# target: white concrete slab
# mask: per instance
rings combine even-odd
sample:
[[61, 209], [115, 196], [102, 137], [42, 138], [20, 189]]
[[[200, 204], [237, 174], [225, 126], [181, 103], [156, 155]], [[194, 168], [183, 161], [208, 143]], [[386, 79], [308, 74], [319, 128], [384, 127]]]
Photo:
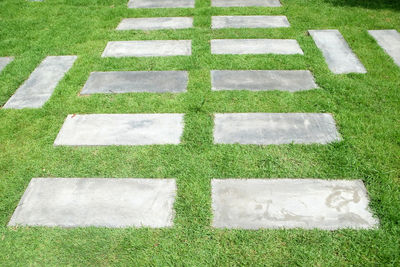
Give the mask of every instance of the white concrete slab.
[[86, 227], [91, 226], [117, 228], [126, 227], [148, 227], [155, 228], [172, 226], [174, 215], [173, 206], [176, 193], [176, 185], [174, 179], [99, 178], [33, 178], [27, 188], [8, 225], [13, 226], [19, 225], [23, 226], [76, 227]]
[[292, 228], [333, 230], [345, 228], [364, 229], [377, 228], [378, 220], [373, 217], [368, 206], [369, 202], [366, 189], [361, 180], [336, 180], [302, 179], [213, 179], [211, 183], [212, 193], [213, 226], [219, 228], [252, 229], [265, 228], [269, 229], [282, 228]]
[[113, 41], [108, 43], [101, 57], [140, 57], [173, 56], [182, 56], [191, 55], [191, 40], [147, 40], [143, 41]]
[[212, 0], [210, 4], [214, 7], [280, 7], [281, 5], [280, 1], [278, 0]]
[[292, 143], [299, 144], [325, 144], [340, 140], [340, 136], [336, 128], [335, 122], [332, 115], [323, 113], [226, 113], [222, 114], [215, 114], [214, 125], [214, 143], [219, 144], [240, 144], [275, 145]]
[[400, 33], [395, 30], [368, 30], [369, 34], [371, 35], [390, 57], [392, 57], [395, 63], [399, 66], [400, 66]]
[[211, 53], [214, 54], [282, 54], [286, 55], [291, 54], [303, 54], [303, 52], [296, 40], [286, 39], [216, 39], [211, 41]]
[[78, 56], [47, 56], [41, 63], [32, 73], [28, 79], [20, 86], [12, 97], [8, 101], [3, 108], [13, 109], [32, 108], [40, 108], [48, 101], [59, 82], [73, 65]]
[[195, 0], [130, 0], [128, 3], [128, 8], [194, 8], [195, 6]]
[[55, 146], [96, 146], [119, 145], [150, 145], [173, 144], [179, 144], [183, 131], [183, 114], [89, 114], [87, 115], [68, 115], [54, 143]]
[[286, 16], [212, 16], [212, 29], [231, 28], [271, 28], [290, 27], [290, 24]]
[[356, 56], [348, 45], [346, 41], [338, 30], [309, 30], [310, 34], [314, 40], [317, 46], [322, 52], [323, 56], [324, 56], [329, 68], [332, 72], [336, 74], [359, 73], [367, 73], [366, 69]]
[[10, 63], [14, 60], [14, 57], [0, 57], [0, 72]]
[[153, 30], [176, 29], [185, 29], [193, 27], [193, 17], [158, 17], [156, 18], [131, 18], [123, 19], [119, 25], [118, 24], [117, 30]]
[[149, 92], [152, 93], [181, 93], [186, 91], [188, 80], [188, 72], [184, 71], [118, 71], [114, 72], [92, 72], [89, 77], [80, 94], [111, 93]]
[[302, 70], [212, 70], [211, 75], [212, 91], [233, 90], [242, 90], [261, 91], [276, 90], [293, 92], [318, 88], [310, 71]]

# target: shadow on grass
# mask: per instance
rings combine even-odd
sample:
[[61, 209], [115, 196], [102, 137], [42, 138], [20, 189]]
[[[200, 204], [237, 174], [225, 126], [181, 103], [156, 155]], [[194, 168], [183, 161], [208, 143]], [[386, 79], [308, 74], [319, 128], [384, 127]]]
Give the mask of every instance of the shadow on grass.
[[371, 9], [389, 9], [400, 10], [400, 0], [326, 0], [324, 1], [333, 5], [339, 6], [343, 6], [360, 7]]

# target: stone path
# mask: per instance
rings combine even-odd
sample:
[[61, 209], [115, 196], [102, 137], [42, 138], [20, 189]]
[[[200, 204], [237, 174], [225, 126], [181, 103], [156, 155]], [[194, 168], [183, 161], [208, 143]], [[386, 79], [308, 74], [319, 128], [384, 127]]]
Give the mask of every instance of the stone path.
[[309, 179], [250, 179], [246, 180], [238, 179], [213, 179], [212, 184], [212, 194], [213, 226], [219, 228], [257, 229], [264, 228], [293, 228], [333, 230], [345, 228], [366, 229], [376, 228], [378, 224], [377, 220], [373, 218], [368, 206], [368, 199], [366, 189], [361, 180], [331, 180]]
[[280, 1], [278, 0], [211, 0], [211, 5], [214, 7], [280, 7], [281, 5]]
[[193, 17], [159, 17], [157, 18], [135, 18], [123, 19], [119, 25], [118, 24], [117, 30], [151, 30], [174, 29], [184, 29], [193, 27]]
[[175, 179], [141, 179], [123, 178], [119, 179], [95, 178], [33, 178], [28, 186], [8, 225], [13, 226], [19, 225], [36, 226], [86, 227], [90, 226], [113, 227], [148, 227], [155, 228], [172, 226], [174, 215], [173, 206], [176, 193]]
[[284, 55], [297, 54], [303, 54], [303, 52], [296, 40], [286, 39], [216, 39], [211, 41], [211, 53], [214, 54], [280, 54]]
[[128, 3], [128, 8], [194, 8], [195, 4], [195, 0], [130, 0]]
[[148, 40], [144, 41], [113, 41], [108, 43], [101, 57], [145, 57], [168, 56], [186, 56], [191, 55], [191, 40]]
[[89, 78], [82, 90], [80, 94], [111, 93], [145, 92], [158, 93], [164, 93], [168, 92], [173, 93], [178, 93], [185, 92], [187, 88], [188, 78], [188, 72], [184, 71], [117, 71], [113, 72], [95, 72], [91, 73]]
[[76, 56], [48, 56], [42, 62], [33, 72], [28, 79], [15, 93], [2, 108], [16, 109], [29, 108], [41, 108], [51, 96], [54, 90], [59, 82], [69, 70], [72, 66], [77, 58]]
[[10, 63], [15, 59], [12, 57], [0, 57], [0, 72]]
[[400, 34], [395, 30], [368, 30], [369, 33], [377, 42], [384, 50], [394, 61], [399, 67], [400, 65]]
[[357, 57], [352, 51], [343, 37], [338, 30], [309, 30], [310, 34], [314, 40], [317, 46], [322, 52], [324, 56], [329, 68], [332, 72], [336, 74], [357, 73], [366, 73], [367, 71]]
[[286, 16], [212, 16], [212, 29], [231, 28], [273, 28], [286, 27], [290, 27], [290, 24]]

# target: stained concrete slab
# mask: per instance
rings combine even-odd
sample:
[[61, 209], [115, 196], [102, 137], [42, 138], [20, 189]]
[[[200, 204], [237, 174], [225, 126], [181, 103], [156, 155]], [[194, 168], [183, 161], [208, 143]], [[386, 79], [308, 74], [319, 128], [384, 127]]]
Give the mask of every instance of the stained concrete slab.
[[213, 226], [219, 228], [250, 229], [256, 229], [265, 228], [269, 229], [282, 228], [292, 228], [333, 230], [345, 228], [362, 229], [372, 229], [378, 227], [378, 220], [373, 217], [368, 206], [369, 202], [366, 188], [361, 180], [331, 180], [307, 179], [213, 179], [211, 183], [212, 193]]
[[188, 80], [188, 72], [184, 71], [118, 71], [114, 72], [92, 72], [89, 77], [81, 92], [82, 95], [100, 93], [120, 93], [139, 92], [162, 93], [181, 93], [186, 91]]
[[310, 34], [314, 40], [317, 46], [322, 52], [328, 66], [331, 71], [336, 74], [359, 73], [366, 73], [367, 71], [363, 65], [352, 51], [346, 41], [338, 30], [309, 30]]
[[263, 91], [276, 90], [293, 92], [314, 89], [319, 87], [315, 82], [313, 76], [310, 71], [304, 70], [212, 70], [211, 75], [212, 91], [233, 90], [240, 90]]
[[335, 122], [332, 115], [324, 113], [226, 113], [222, 114], [215, 114], [214, 125], [214, 143], [219, 144], [240, 144], [275, 145], [292, 143], [299, 144], [325, 144], [340, 140], [340, 136], [336, 128]]
[[173, 206], [176, 193], [176, 184], [174, 179], [161, 179], [107, 178], [33, 178], [27, 188], [8, 225], [13, 226], [19, 225], [23, 226], [76, 227], [86, 227], [91, 226], [117, 228], [126, 227], [148, 227], [155, 228], [172, 226], [174, 215]]
[[14, 60], [14, 57], [0, 57], [0, 72], [10, 63]]
[[147, 40], [143, 41], [113, 41], [108, 43], [101, 57], [140, 57], [173, 56], [182, 56], [191, 55], [191, 40]]
[[47, 56], [41, 63], [32, 73], [28, 79], [20, 86], [12, 97], [8, 101], [3, 108], [11, 109], [34, 108], [40, 108], [48, 101], [59, 82], [73, 65], [78, 56]]
[[211, 41], [211, 53], [214, 54], [286, 54], [303, 54], [303, 52], [296, 40], [286, 39], [216, 39]]
[[76, 115], [74, 114], [67, 117], [54, 143], [55, 146], [97, 146], [120, 145], [151, 145], [174, 144], [179, 144], [183, 131], [183, 114], [98, 114]]
[[280, 7], [281, 5], [280, 1], [278, 0], [212, 0], [210, 4], [214, 7]]
[[395, 30], [368, 30], [369, 33], [377, 42], [384, 50], [389, 56], [393, 58], [394, 62], [399, 66], [400, 66], [400, 33]]
[[286, 16], [212, 16], [212, 29], [231, 28], [273, 28], [286, 27], [290, 27], [290, 24]]
[[193, 17], [158, 17], [156, 18], [133, 18], [123, 19], [119, 25], [118, 24], [117, 30], [151, 30], [174, 29], [184, 29], [193, 27]]
[[194, 8], [195, 6], [195, 0], [130, 0], [128, 3], [128, 8]]

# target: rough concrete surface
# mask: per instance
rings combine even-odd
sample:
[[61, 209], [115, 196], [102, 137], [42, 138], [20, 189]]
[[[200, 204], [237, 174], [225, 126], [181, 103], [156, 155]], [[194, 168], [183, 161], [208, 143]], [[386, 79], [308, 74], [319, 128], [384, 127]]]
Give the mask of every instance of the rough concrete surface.
[[285, 54], [283, 55], [292, 54], [303, 54], [303, 52], [296, 40], [288, 39], [215, 39], [211, 41], [211, 53], [214, 54]]
[[117, 30], [151, 30], [174, 29], [184, 29], [193, 27], [193, 17], [158, 17], [156, 18], [131, 18], [123, 19], [119, 25], [118, 24]]
[[290, 24], [286, 16], [212, 16], [212, 29], [231, 28], [273, 28], [286, 27], [290, 27]]
[[212, 6], [215, 7], [253, 7], [251, 6], [258, 7], [280, 7], [281, 5], [280, 1], [278, 0], [211, 0]]
[[194, 8], [195, 6], [195, 0], [130, 0], [128, 3], [128, 8]]
[[400, 33], [395, 30], [368, 30], [369, 33], [377, 42], [384, 50], [389, 56], [393, 58], [394, 62], [399, 66], [400, 66]]

